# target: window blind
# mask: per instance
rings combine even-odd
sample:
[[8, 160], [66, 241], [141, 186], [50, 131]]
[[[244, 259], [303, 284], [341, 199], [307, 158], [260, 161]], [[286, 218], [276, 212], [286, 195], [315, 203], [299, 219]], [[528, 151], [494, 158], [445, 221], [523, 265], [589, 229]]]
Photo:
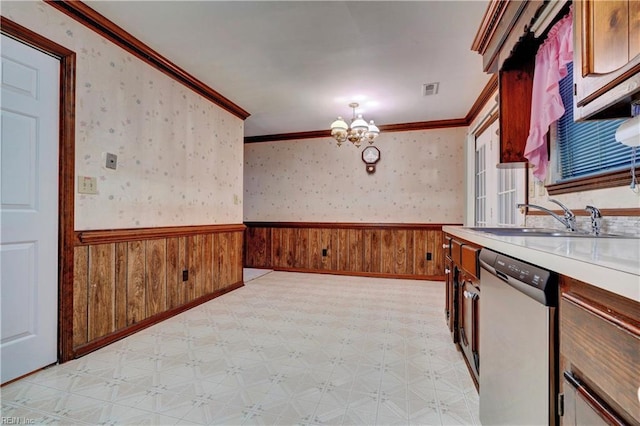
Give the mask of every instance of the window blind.
[[604, 172], [624, 169], [631, 167], [632, 148], [615, 141], [615, 131], [625, 119], [607, 120], [600, 120], [584, 122], [574, 122], [573, 115], [573, 66], [571, 62], [568, 66], [568, 75], [559, 82], [560, 93], [566, 113], [557, 121], [558, 133], [557, 145], [560, 153], [561, 173], [561, 180], [589, 176]]

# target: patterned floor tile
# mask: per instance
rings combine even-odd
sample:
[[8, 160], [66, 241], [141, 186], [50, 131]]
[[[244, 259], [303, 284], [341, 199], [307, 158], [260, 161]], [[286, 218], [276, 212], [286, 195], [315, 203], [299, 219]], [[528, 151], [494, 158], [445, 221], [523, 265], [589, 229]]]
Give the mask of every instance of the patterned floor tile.
[[76, 360], [38, 372], [1, 389], [2, 416], [35, 420], [35, 424], [278, 425], [399, 425], [478, 424], [478, 396], [460, 353], [452, 343], [443, 317], [444, 288], [440, 282], [261, 271], [245, 273], [246, 286], [182, 313]]

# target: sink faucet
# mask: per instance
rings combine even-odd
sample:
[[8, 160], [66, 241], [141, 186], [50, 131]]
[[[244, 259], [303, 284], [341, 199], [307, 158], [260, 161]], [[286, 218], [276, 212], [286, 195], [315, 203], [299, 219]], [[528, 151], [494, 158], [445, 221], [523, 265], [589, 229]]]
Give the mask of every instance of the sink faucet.
[[566, 206], [560, 202], [554, 199], [548, 199], [548, 201], [556, 204], [562, 208], [564, 213], [564, 218], [566, 223], [563, 222], [567, 228], [571, 231], [576, 231], [576, 217], [574, 213]]
[[576, 231], [576, 223], [575, 214], [567, 207], [558, 201], [554, 199], [547, 200], [558, 205], [563, 209], [564, 213], [562, 217], [550, 210], [544, 207], [538, 205], [521, 203], [517, 204], [517, 208], [525, 208], [523, 207], [534, 208], [540, 210], [552, 216], [561, 223], [569, 230], [573, 232]]
[[599, 235], [600, 233], [602, 221], [602, 217], [601, 213], [598, 208], [597, 208], [588, 204], [585, 208], [586, 211], [590, 213], [592, 230], [591, 233], [595, 235]]

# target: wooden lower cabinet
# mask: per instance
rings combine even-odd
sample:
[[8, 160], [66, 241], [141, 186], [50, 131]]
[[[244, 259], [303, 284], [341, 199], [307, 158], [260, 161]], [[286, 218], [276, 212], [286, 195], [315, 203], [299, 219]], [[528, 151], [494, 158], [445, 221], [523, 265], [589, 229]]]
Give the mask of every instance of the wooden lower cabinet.
[[614, 294], [568, 277], [561, 277], [561, 292], [559, 312], [560, 350], [560, 372], [561, 394], [564, 399], [564, 415], [560, 418], [564, 425], [604, 424], [623, 424], [640, 425], [640, 303]]
[[196, 305], [242, 285], [242, 256], [244, 225], [222, 226], [223, 231], [217, 233], [214, 225], [185, 232], [159, 229], [151, 236], [129, 235], [129, 231], [86, 231], [81, 234], [89, 240], [94, 234], [99, 236], [95, 242], [80, 243], [74, 248], [73, 333], [73, 346], [75, 354], [79, 355], [105, 345], [134, 331], [141, 325], [147, 326], [189, 307]]
[[359, 275], [428, 279], [444, 279], [444, 257], [441, 249], [443, 242], [442, 225], [418, 224], [389, 224], [293, 223], [278, 223], [248, 222], [245, 237], [244, 266], [249, 267], [296, 271], [324, 272]]
[[459, 281], [458, 310], [458, 317], [459, 335], [458, 342], [463, 353], [467, 364], [472, 374], [472, 378], [478, 387], [479, 379], [479, 320], [480, 298], [480, 288], [479, 281], [466, 273], [462, 273]]
[[446, 265], [448, 272], [446, 276], [446, 297], [445, 316], [453, 341], [462, 352], [466, 363], [476, 388], [479, 388], [479, 371], [480, 367], [479, 348], [479, 319], [481, 286], [479, 278], [479, 255], [481, 248], [473, 243], [445, 234], [444, 238], [445, 244], [443, 245]]
[[458, 342], [458, 333], [457, 314], [458, 294], [457, 290], [458, 270], [449, 255], [447, 254], [445, 258], [445, 317], [448, 329], [455, 344]]

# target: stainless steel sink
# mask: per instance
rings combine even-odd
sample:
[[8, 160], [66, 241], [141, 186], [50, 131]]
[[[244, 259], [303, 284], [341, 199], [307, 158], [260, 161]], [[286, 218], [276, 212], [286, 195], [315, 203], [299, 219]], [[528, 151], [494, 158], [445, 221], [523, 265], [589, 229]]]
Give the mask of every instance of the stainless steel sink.
[[630, 235], [602, 233], [599, 235], [595, 235], [586, 233], [544, 228], [512, 227], [466, 227], [465, 229], [501, 236], [516, 236], [539, 237], [562, 237], [595, 238], [640, 238]]

